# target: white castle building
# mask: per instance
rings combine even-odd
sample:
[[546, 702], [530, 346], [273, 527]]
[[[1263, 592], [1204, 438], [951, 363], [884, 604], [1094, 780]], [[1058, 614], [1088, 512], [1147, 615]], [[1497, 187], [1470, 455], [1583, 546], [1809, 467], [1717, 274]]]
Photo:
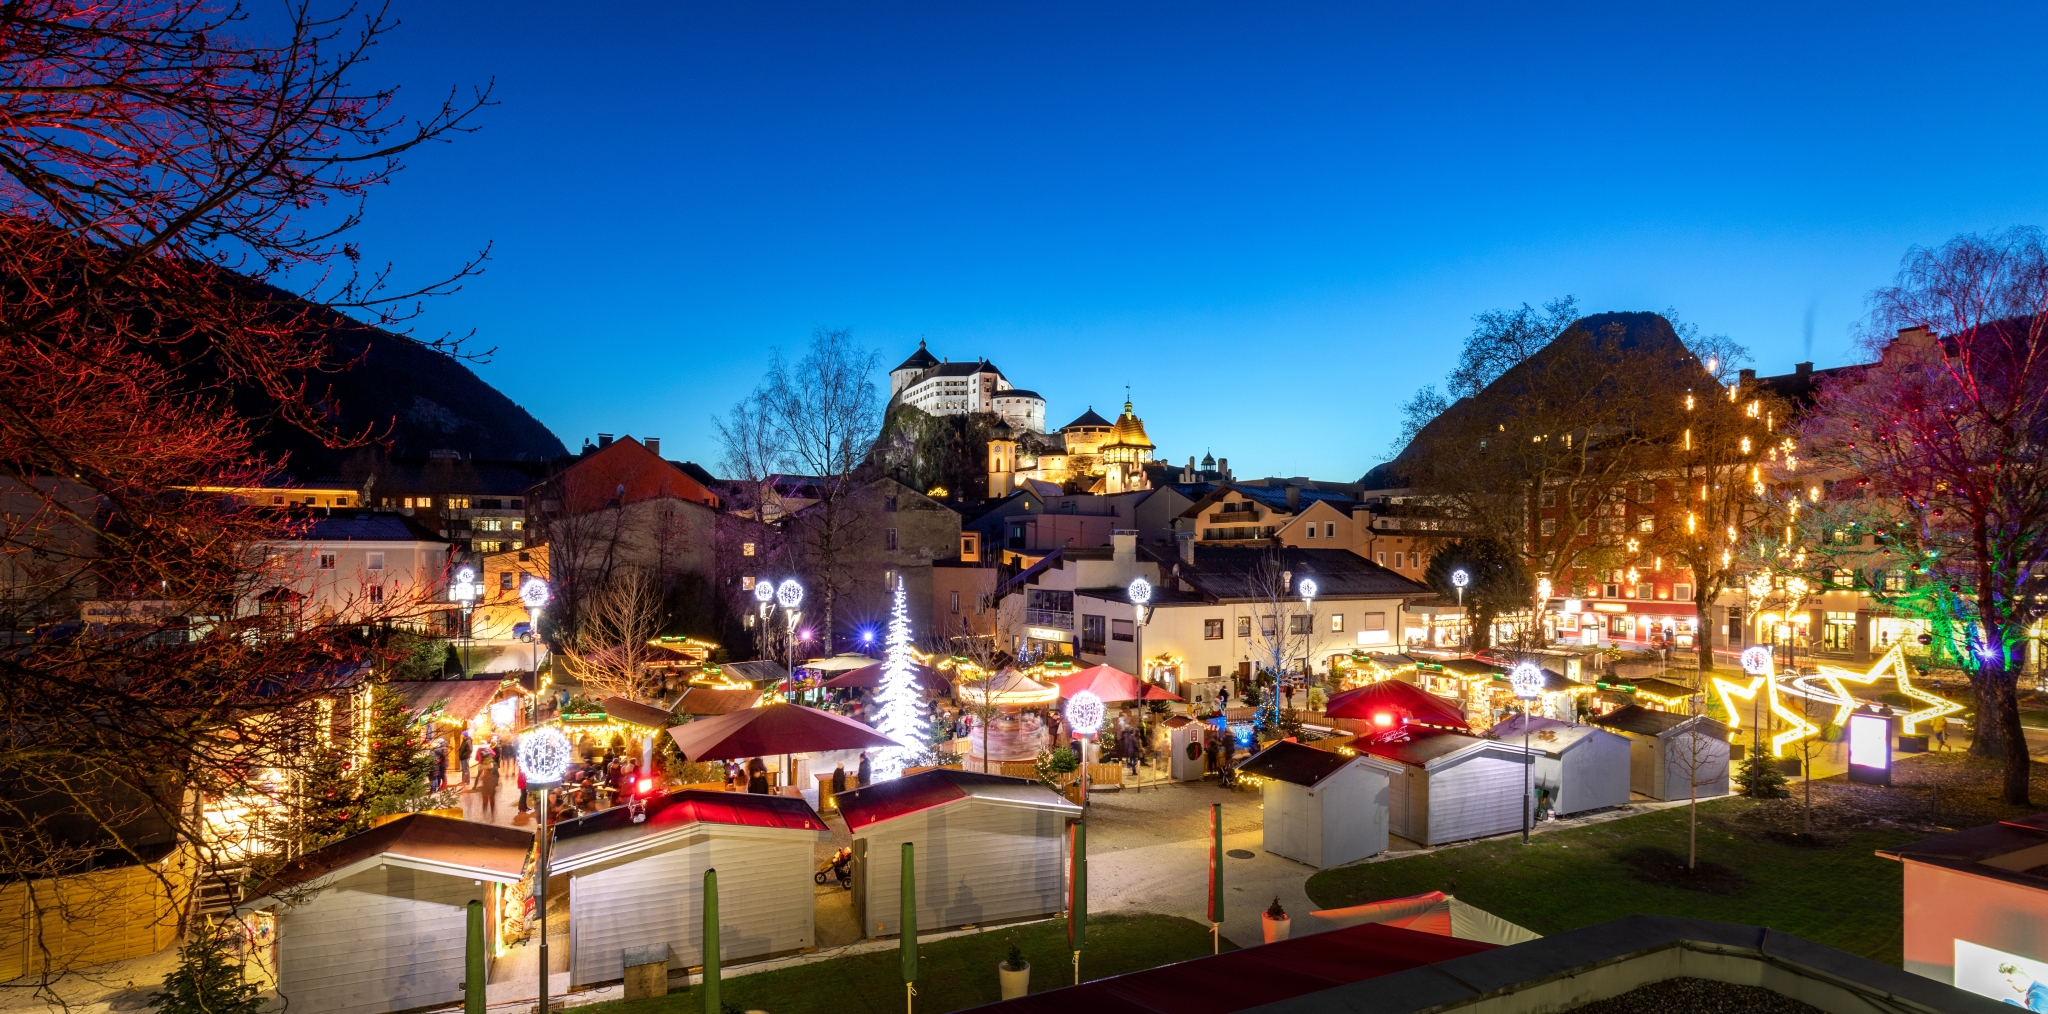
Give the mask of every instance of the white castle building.
[[890, 373], [892, 401], [916, 407], [930, 415], [998, 414], [1014, 429], [1043, 434], [1045, 430], [1045, 400], [1035, 392], [1014, 387], [995, 366], [985, 360], [958, 363], [942, 362], [931, 354], [922, 340], [917, 351]]

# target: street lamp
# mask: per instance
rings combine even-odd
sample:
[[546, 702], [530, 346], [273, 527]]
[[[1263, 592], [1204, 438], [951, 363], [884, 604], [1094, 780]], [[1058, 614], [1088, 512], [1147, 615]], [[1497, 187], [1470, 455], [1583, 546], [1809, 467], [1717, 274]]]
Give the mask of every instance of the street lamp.
[[772, 635], [768, 622], [772, 612], [776, 589], [775, 583], [771, 579], [756, 577], [753, 581], [753, 595], [758, 604], [758, 621], [763, 654], [772, 650]]
[[[1307, 630], [1304, 636], [1304, 670], [1303, 674], [1305, 684], [1311, 663], [1310, 658], [1312, 654], [1315, 629], [1313, 617], [1313, 601], [1318, 591], [1318, 586], [1313, 578], [1305, 577], [1296, 585], [1298, 592], [1304, 601], [1308, 619]], [[1291, 696], [1289, 702], [1291, 707]]]
[[[1470, 584], [1470, 576], [1464, 569], [1459, 569], [1452, 572], [1450, 579], [1456, 591], [1458, 605], [1462, 613], [1462, 598], [1465, 588]], [[1467, 644], [1469, 644], [1471, 636], [1469, 619], [1461, 616], [1468, 626]]]
[[538, 647], [541, 642], [540, 621], [542, 613], [551, 600], [551, 589], [546, 581], [538, 578], [530, 578], [520, 587], [519, 596], [529, 615], [529, 628], [533, 646], [534, 690], [537, 700], [542, 688], [538, 668]]
[[465, 566], [457, 570], [449, 589], [450, 599], [460, 604], [463, 620], [464, 658], [464, 675], [468, 676], [470, 631], [470, 618], [476, 602], [484, 590], [473, 568]]
[[1142, 630], [1146, 622], [1153, 591], [1151, 583], [1140, 575], [1134, 578], [1127, 587], [1127, 596], [1134, 609], [1134, 644], [1136, 652], [1136, 663], [1141, 678], [1150, 683], [1150, 675], [1144, 660], [1142, 644]]
[[1529, 842], [1532, 819], [1533, 791], [1531, 781], [1533, 774], [1533, 757], [1527, 756], [1530, 737], [1529, 703], [1540, 696], [1544, 682], [1541, 668], [1532, 662], [1524, 661], [1513, 667], [1509, 674], [1510, 683], [1516, 696], [1523, 703], [1525, 762], [1524, 826], [1523, 833], [1525, 845]]
[[518, 764], [528, 787], [540, 789], [539, 823], [536, 839], [536, 908], [541, 924], [540, 928], [537, 1011], [544, 1013], [548, 1010], [548, 954], [546, 885], [549, 853], [549, 790], [560, 783], [569, 763], [571, 747], [563, 733], [555, 726], [541, 726], [521, 736], [518, 743]]
[[804, 588], [794, 577], [783, 580], [774, 590], [775, 601], [785, 610], [788, 639], [787, 654], [787, 678], [793, 681], [795, 677], [794, 657], [796, 648], [796, 630], [800, 615], [798, 609], [804, 599]]

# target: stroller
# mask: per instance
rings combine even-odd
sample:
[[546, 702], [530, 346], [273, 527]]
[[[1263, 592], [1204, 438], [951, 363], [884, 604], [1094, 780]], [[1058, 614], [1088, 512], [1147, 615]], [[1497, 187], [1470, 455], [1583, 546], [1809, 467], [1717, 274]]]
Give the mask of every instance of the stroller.
[[851, 873], [850, 864], [852, 852], [851, 847], [838, 849], [828, 862], [820, 867], [814, 874], [814, 882], [819, 885], [826, 885], [828, 875], [835, 877], [843, 888], [851, 890]]

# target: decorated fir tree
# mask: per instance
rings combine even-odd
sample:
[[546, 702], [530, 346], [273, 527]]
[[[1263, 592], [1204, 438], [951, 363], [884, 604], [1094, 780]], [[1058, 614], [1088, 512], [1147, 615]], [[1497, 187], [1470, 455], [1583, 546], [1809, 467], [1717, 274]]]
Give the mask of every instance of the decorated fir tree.
[[257, 1014], [265, 1004], [256, 985], [246, 980], [240, 963], [224, 934], [217, 931], [203, 930], [195, 940], [181, 949], [179, 963], [164, 977], [162, 989], [150, 996], [151, 1005], [158, 1014]]
[[927, 723], [911, 650], [911, 636], [904, 583], [899, 575], [894, 590], [894, 600], [888, 630], [881, 688], [877, 701], [880, 711], [878, 731], [901, 745], [877, 750], [873, 764], [873, 779], [878, 780], [900, 778], [905, 768], [915, 763], [925, 749], [928, 737]]
[[300, 810], [301, 850], [306, 851], [316, 849], [364, 828], [367, 822], [359, 787], [350, 761], [341, 750], [316, 748], [312, 753], [304, 778]]
[[409, 801], [426, 794], [428, 773], [431, 761], [425, 752], [425, 741], [401, 697], [387, 685], [379, 683], [372, 690], [368, 757], [359, 780], [361, 806], [357, 808], [364, 823], [372, 817], [403, 811]]

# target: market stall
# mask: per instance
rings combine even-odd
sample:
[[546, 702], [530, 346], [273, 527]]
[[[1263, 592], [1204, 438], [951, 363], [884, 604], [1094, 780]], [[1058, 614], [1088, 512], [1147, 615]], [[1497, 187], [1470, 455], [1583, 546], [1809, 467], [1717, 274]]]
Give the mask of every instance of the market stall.
[[506, 887], [519, 882], [534, 842], [533, 831], [415, 813], [338, 841], [293, 861], [264, 883], [236, 912], [273, 924], [273, 944], [264, 962], [275, 978], [279, 999], [308, 1014], [370, 1014], [456, 1003], [463, 999], [467, 906], [472, 899], [485, 904], [485, 955], [491, 955]]
[[1545, 717], [1516, 715], [1494, 727], [1492, 734], [1509, 743], [1527, 743], [1535, 755], [1534, 779], [1539, 810], [1547, 808], [1561, 815], [1623, 805], [1629, 801], [1630, 744], [1626, 738], [1593, 725], [1567, 722]]
[[1265, 850], [1324, 870], [1387, 850], [1390, 768], [1350, 753], [1328, 751], [1282, 739], [1241, 764], [1238, 777], [1254, 779], [1263, 792], [1262, 846]]
[[900, 846], [906, 841], [915, 843], [919, 930], [924, 932], [1047, 915], [1064, 909], [1063, 839], [1068, 821], [1082, 816], [1082, 809], [1036, 780], [938, 768], [840, 794], [839, 805], [854, 840], [854, 909], [864, 932], [872, 938], [899, 932]]
[[1463, 712], [1455, 703], [1399, 680], [1385, 680], [1333, 694], [1325, 704], [1325, 716], [1334, 719], [1344, 719], [1367, 723], [1371, 732], [1383, 732], [1414, 726], [1431, 729], [1455, 731], [1470, 731]]
[[1352, 748], [1381, 761], [1390, 775], [1388, 808], [1390, 833], [1427, 845], [1477, 838], [1521, 828], [1524, 814], [1525, 784], [1530, 757], [1520, 744], [1419, 727], [1358, 738]]
[[525, 700], [532, 695], [513, 677], [496, 676], [422, 681], [392, 681], [385, 685], [399, 698], [407, 713], [422, 727], [430, 744], [439, 739], [447, 757], [446, 777], [448, 785], [461, 785], [464, 768], [458, 755], [463, 735], [468, 735], [473, 743], [485, 743], [514, 734], [525, 723]]
[[566, 878], [569, 902], [569, 969], [572, 988], [621, 979], [625, 951], [666, 947], [671, 969], [703, 964], [702, 886], [705, 869], [720, 871], [720, 958], [729, 961], [800, 951], [815, 945], [814, 846], [831, 834], [818, 815], [804, 800], [770, 796], [686, 790], [667, 793], [630, 808], [616, 808], [565, 822], [556, 829], [549, 861], [551, 886]]
[[1595, 724], [1630, 740], [1630, 790], [1660, 801], [1717, 796], [1729, 794], [1729, 735], [1725, 725], [1703, 716], [1689, 716], [1630, 705], [1591, 720]]
[[[861, 723], [828, 712], [783, 702], [702, 719], [667, 729], [685, 759], [695, 762], [759, 758], [777, 761], [775, 782], [793, 793], [807, 782], [797, 762], [814, 753], [842, 750], [856, 750], [895, 745], [893, 741]], [[782, 777], [785, 773], [795, 773], [795, 778]]]

